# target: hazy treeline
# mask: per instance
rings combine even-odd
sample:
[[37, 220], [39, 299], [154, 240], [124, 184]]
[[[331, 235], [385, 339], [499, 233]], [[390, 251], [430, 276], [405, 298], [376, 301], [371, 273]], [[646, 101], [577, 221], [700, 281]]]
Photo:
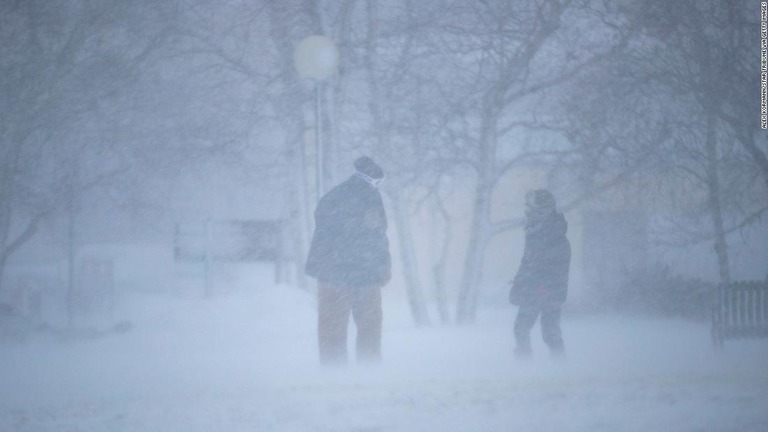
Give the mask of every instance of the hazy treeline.
[[[113, 212], [151, 220], [163, 211], [169, 182], [215, 163], [250, 187], [280, 190], [285, 198], [284, 217], [290, 219], [294, 261], [304, 261], [315, 200], [308, 132], [313, 132], [313, 83], [300, 79], [293, 65], [294, 48], [306, 35], [325, 34], [336, 42], [341, 53], [338, 73], [322, 84], [324, 160], [326, 185], [347, 176], [351, 155], [367, 153], [387, 167], [389, 179], [384, 189], [415, 322], [429, 323], [420, 266], [433, 269], [441, 320], [473, 321], [486, 251], [496, 235], [521, 226], [520, 212], [492, 218], [494, 194], [503, 178], [517, 168], [533, 167], [544, 172], [564, 211], [592, 203], [607, 194], [630, 192], [641, 205], [664, 214], [663, 240], [675, 244], [706, 241], [714, 244], [721, 280], [730, 279], [727, 233], [758, 223], [768, 208], [768, 145], [760, 131], [759, 5], [752, 1], [684, 0], [522, 0], [518, 1], [414, 0], [157, 1], [84, 0], [7, 0], [0, 2], [0, 267], [50, 219], [73, 220], [89, 194], [104, 197]], [[454, 305], [445, 293], [445, 253], [435, 255], [433, 262], [418, 262], [409, 222], [410, 215], [426, 207], [442, 220], [444, 248], [448, 245], [456, 217], [467, 218], [468, 237]], [[472, 191], [471, 208], [453, 209], [444, 203], [459, 180]]]

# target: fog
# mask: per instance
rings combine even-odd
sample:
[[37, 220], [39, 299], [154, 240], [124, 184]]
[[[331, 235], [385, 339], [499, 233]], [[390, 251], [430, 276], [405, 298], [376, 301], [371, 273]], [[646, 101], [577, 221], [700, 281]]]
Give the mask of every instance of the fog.
[[665, 430], [671, 425], [680, 430], [761, 430], [765, 424], [768, 400], [764, 374], [760, 371], [768, 353], [764, 341], [746, 341], [730, 344], [722, 354], [712, 351], [707, 325], [686, 320], [609, 316], [567, 316], [563, 322], [568, 351], [567, 359], [552, 362], [538, 338], [534, 337], [534, 357], [527, 362], [517, 362], [511, 354], [513, 313], [507, 306], [486, 310], [474, 326], [415, 328], [404, 303], [393, 299], [386, 300], [382, 363], [376, 366], [351, 364], [346, 367], [321, 367], [317, 361], [314, 297], [290, 286], [261, 283], [247, 272], [252, 288], [209, 299], [143, 293], [123, 296], [117, 317], [130, 317], [134, 327], [126, 333], [83, 336], [41, 333], [24, 341], [5, 341], [0, 348], [3, 377], [0, 423], [3, 430], [84, 430], [278, 430], [302, 431], [325, 430], [509, 430]]
[[[0, 431], [238, 431], [426, 431], [430, 430], [761, 431], [768, 429], [768, 324], [766, 320], [768, 272], [768, 153], [766, 99], [760, 85], [768, 55], [758, 49], [768, 15], [755, 2], [683, 1], [357, 1], [26, 1], [0, 1]], [[381, 362], [355, 361], [356, 325], [349, 319], [349, 363], [328, 366], [318, 354], [319, 283], [304, 270], [318, 227], [318, 201], [352, 178], [383, 203], [383, 217], [362, 222], [383, 230], [389, 255], [383, 276]], [[571, 254], [561, 321], [565, 357], [550, 356], [538, 321], [532, 330], [532, 357], [516, 356], [515, 322], [519, 307], [510, 303], [510, 289], [525, 259], [533, 224], [527, 194], [534, 189], [552, 192], [552, 210], [563, 215]], [[342, 229], [359, 223], [344, 202], [329, 213]], [[384, 173], [362, 172], [355, 162], [370, 156]], [[362, 242], [353, 235], [326, 259]], [[743, 291], [730, 297], [718, 293], [719, 286]]]

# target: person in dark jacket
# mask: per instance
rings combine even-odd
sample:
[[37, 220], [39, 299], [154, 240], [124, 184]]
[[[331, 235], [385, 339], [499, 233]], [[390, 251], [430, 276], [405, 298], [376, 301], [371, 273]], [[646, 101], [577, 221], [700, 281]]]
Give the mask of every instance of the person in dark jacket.
[[304, 272], [318, 281], [318, 338], [320, 361], [325, 364], [345, 363], [347, 359], [347, 331], [350, 312], [357, 328], [356, 350], [358, 361], [377, 361], [381, 359], [381, 331], [382, 323], [381, 288], [389, 282], [391, 275], [391, 260], [387, 235], [387, 219], [378, 186], [385, 176], [382, 168], [366, 155], [354, 161], [355, 173], [322, 197], [315, 210], [315, 229]]
[[555, 357], [564, 354], [564, 345], [560, 326], [561, 308], [567, 297], [567, 292], [571, 254], [570, 244], [566, 236], [567, 223], [563, 215], [556, 211], [555, 199], [551, 192], [543, 189], [529, 191], [526, 195], [526, 217], [524, 253], [518, 270], [512, 282], [509, 302], [520, 307], [513, 327], [516, 341], [515, 354], [519, 357], [527, 357], [531, 355], [530, 332], [540, 314], [543, 340]]

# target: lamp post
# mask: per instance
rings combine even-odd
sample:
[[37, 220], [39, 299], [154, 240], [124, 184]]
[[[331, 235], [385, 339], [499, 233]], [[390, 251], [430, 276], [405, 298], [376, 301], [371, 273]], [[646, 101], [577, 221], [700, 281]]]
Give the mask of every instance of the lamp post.
[[323, 155], [322, 139], [321, 92], [321, 82], [334, 74], [337, 68], [339, 56], [339, 52], [334, 42], [329, 37], [318, 35], [313, 35], [302, 40], [294, 51], [294, 63], [297, 71], [301, 77], [312, 79], [315, 89], [315, 133], [316, 155], [316, 177], [317, 199], [321, 199], [323, 192], [323, 165], [322, 161]]

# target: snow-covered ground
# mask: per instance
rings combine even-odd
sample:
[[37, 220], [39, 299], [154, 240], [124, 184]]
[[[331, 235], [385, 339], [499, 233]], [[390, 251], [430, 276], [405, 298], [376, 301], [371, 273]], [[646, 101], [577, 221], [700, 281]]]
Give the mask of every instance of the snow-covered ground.
[[672, 320], [613, 317], [563, 317], [568, 356], [565, 361], [552, 361], [535, 333], [535, 358], [522, 364], [513, 358], [511, 328], [515, 310], [511, 307], [482, 310], [475, 326], [414, 328], [403, 302], [385, 294], [384, 362], [378, 366], [319, 367], [316, 357], [314, 300], [310, 294], [288, 286], [273, 286], [249, 292], [236, 291], [207, 300], [147, 293], [123, 297], [123, 313], [134, 325], [127, 333], [90, 338], [65, 339], [43, 331], [22, 341], [0, 340], [0, 431], [536, 431], [768, 431], [768, 340], [727, 343], [725, 353], [713, 353], [706, 324]]

